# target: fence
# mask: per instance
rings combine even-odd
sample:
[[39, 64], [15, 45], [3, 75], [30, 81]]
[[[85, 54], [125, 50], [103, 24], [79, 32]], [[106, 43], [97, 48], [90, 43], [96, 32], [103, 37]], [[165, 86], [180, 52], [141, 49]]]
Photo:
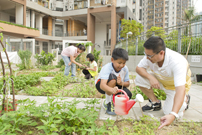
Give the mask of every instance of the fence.
[[[150, 32], [152, 33], [147, 32], [143, 33], [143, 34], [136, 37], [131, 37], [118, 43], [116, 46], [117, 47], [121, 47], [127, 50], [128, 50], [129, 55], [138, 55], [138, 54], [142, 55], [144, 51], [144, 49], [143, 45], [147, 38], [148, 37], [153, 35], [157, 36], [161, 36], [163, 38], [167, 48], [169, 48], [182, 54], [186, 54], [189, 45], [190, 43], [189, 53], [187, 54], [192, 55], [202, 55], [202, 20], [199, 21], [191, 23], [187, 23], [171, 27], [164, 28], [154, 31]], [[128, 44], [127, 42], [128, 39]]]

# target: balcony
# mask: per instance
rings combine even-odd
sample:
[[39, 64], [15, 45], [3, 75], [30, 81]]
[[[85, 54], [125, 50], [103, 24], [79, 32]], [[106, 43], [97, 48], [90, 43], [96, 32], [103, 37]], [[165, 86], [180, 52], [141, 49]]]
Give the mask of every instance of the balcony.
[[90, 7], [100, 7], [110, 5], [112, 4], [112, 0], [90, 0]]
[[32, 28], [24, 26], [25, 25], [20, 25], [8, 22], [2, 21], [0, 21], [0, 27], [4, 28], [2, 29], [0, 29], [0, 33], [1, 32], [9, 34], [13, 34], [17, 36], [30, 37], [39, 37], [40, 35], [40, 34], [39, 30]]
[[88, 1], [86, 0], [74, 0], [74, 10], [79, 9], [89, 8], [88, 7]]

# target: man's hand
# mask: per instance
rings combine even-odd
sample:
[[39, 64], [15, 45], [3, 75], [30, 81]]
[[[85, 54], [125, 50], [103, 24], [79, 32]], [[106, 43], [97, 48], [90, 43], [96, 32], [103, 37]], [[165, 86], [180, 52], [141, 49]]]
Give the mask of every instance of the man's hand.
[[117, 86], [113, 88], [112, 88], [110, 92], [112, 93], [110, 94], [116, 94], [120, 91], [119, 90]]
[[171, 114], [167, 114], [169, 115], [166, 115], [162, 117], [161, 117], [160, 121], [161, 125], [157, 128], [159, 129], [163, 128], [162, 127], [170, 125], [175, 119], [175, 116]]
[[72, 63], [73, 62], [69, 62], [68, 65], [70, 66]]
[[158, 81], [154, 76], [150, 75], [149, 80], [152, 88], [159, 89], [160, 89], [160, 86]]
[[120, 74], [119, 74], [117, 78], [117, 84], [121, 86], [122, 84], [122, 82]]

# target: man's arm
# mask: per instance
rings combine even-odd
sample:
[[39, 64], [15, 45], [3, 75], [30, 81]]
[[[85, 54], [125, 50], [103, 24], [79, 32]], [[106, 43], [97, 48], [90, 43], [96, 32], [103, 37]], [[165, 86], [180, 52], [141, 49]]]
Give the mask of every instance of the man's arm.
[[137, 65], [136, 70], [136, 72], [141, 76], [148, 79], [150, 82], [152, 88], [154, 88], [159, 89], [160, 87], [158, 80], [153, 76], [147, 72], [145, 68], [139, 67]]
[[[183, 102], [184, 102], [185, 92], [185, 85], [184, 85], [182, 86], [175, 87], [176, 92], [175, 94], [174, 101], [173, 105], [172, 112], [175, 112], [177, 115], [179, 111], [182, 106]], [[175, 116], [173, 114], [169, 114], [164, 116], [160, 119], [161, 124], [158, 129], [160, 129], [165, 126], [169, 125], [175, 120]]]
[[184, 101], [185, 93], [186, 95], [185, 85], [181, 86], [179, 86], [175, 88], [176, 92], [174, 99], [174, 102], [172, 111], [176, 113], [178, 113]]

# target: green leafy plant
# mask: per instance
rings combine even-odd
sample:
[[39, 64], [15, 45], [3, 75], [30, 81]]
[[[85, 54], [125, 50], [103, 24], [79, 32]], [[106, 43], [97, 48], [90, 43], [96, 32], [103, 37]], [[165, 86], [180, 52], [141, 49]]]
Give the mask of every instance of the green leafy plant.
[[60, 60], [56, 66], [58, 68], [60, 68], [66, 64], [64, 63], [63, 59], [60, 59]]
[[91, 81], [85, 81], [87, 82], [82, 81], [82, 83], [77, 84], [73, 85], [73, 87], [74, 88], [70, 89], [65, 90], [65, 95], [75, 97], [87, 98], [92, 97], [96, 94], [97, 91], [94, 84], [94, 80], [89, 80]]
[[13, 23], [0, 20], [0, 23], [4, 23], [7, 24], [21, 27], [35, 30], [39, 30], [38, 29], [30, 27], [27, 27], [23, 25], [15, 24]]
[[20, 70], [27, 69], [31, 69], [32, 68], [31, 65], [31, 59], [30, 59], [32, 55], [32, 52], [28, 50], [20, 50], [19, 49], [18, 54], [21, 60], [21, 64], [16, 65], [18, 66]]
[[[159, 89], [153, 89], [154, 93], [157, 98], [157, 99], [161, 100], [165, 100], [166, 99], [166, 95], [164, 91]], [[136, 90], [135, 91], [135, 86], [134, 89], [132, 92], [132, 99], [133, 99], [137, 98], [135, 97], [137, 94], [141, 94], [145, 100], [148, 100], [148, 98], [141, 90], [138, 86], [136, 86]], [[136, 91], [137, 90], [137, 93]]]
[[42, 49], [42, 51], [40, 55], [36, 54], [34, 57], [38, 60], [37, 61], [36, 63], [38, 67], [42, 65], [47, 65], [52, 64], [53, 61], [55, 57], [52, 53], [50, 53], [46, 54]]

